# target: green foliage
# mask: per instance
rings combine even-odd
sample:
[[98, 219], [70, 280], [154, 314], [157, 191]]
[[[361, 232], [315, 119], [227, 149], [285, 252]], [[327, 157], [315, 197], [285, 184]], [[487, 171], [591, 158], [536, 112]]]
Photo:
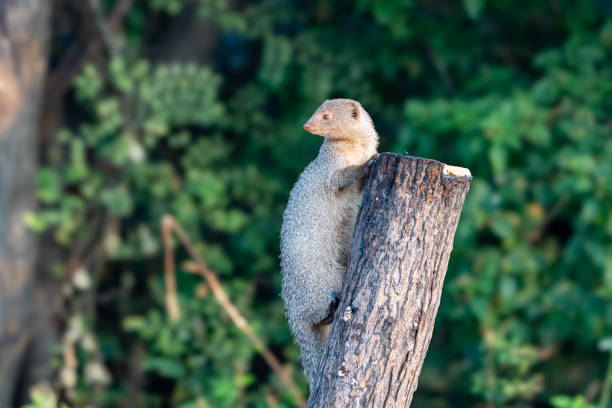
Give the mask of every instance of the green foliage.
[[45, 383], [41, 383], [35, 385], [30, 392], [31, 403], [22, 407], [25, 408], [69, 408], [67, 404], [61, 403], [58, 404], [58, 397], [49, 384]]
[[596, 406], [587, 402], [583, 396], [572, 397], [564, 396], [557, 396], [552, 398], [551, 403], [554, 408], [595, 408]]
[[[49, 146], [38, 179], [41, 210], [25, 217], [31, 229], [49, 233], [67, 254], [95, 251], [93, 287], [73, 293], [73, 306], [101, 345], [96, 353], [77, 353], [80, 366], [93, 358], [104, 361], [113, 379], [108, 385], [77, 380], [70, 404], [112, 406], [129, 397], [147, 406], [216, 407], [258, 406], [296, 406], [249, 341], [233, 324], [200, 280], [178, 268], [181, 319], [173, 325], [165, 314], [159, 222], [169, 212], [183, 225], [208, 264], [217, 272], [228, 295], [278, 357], [296, 368], [294, 379], [306, 390], [279, 297], [278, 240], [282, 211], [293, 181], [319, 148], [320, 140], [301, 131], [300, 125], [326, 97], [345, 96], [360, 100], [372, 115], [381, 136], [382, 150], [404, 152], [470, 168], [474, 177], [459, 226], [435, 332], [413, 405], [442, 407], [478, 405], [518, 407], [549, 403], [558, 408], [591, 406], [581, 394], [604, 376], [605, 360], [595, 345], [612, 333], [612, 122], [612, 22], [609, 8], [588, 1], [515, 3], [503, 0], [310, 2], [265, 1], [234, 3], [221, 0], [157, 1], [135, 5], [126, 16], [126, 37], [132, 39], [124, 52], [81, 71], [65, 104], [71, 108], [63, 129]], [[162, 37], [176, 30], [187, 14], [213, 25], [215, 51], [199, 62], [175, 62], [149, 57], [152, 31]], [[113, 302], [97, 304], [94, 298], [118, 292]], [[179, 261], [188, 260], [185, 252], [176, 248]], [[558, 374], [572, 369], [573, 377]]]

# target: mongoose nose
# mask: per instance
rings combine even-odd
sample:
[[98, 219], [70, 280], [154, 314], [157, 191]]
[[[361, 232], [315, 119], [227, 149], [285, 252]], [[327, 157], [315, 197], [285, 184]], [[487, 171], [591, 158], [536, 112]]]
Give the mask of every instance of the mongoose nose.
[[311, 126], [307, 124], [305, 124], [304, 123], [303, 128], [308, 131], [309, 129], [310, 131]]

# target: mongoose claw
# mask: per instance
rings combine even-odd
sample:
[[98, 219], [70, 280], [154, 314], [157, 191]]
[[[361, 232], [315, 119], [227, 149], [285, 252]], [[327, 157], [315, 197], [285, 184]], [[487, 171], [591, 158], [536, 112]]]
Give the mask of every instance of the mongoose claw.
[[371, 167], [374, 162], [379, 158], [380, 154], [381, 153], [376, 153], [370, 157], [367, 162], [367, 166], [370, 167]]
[[340, 297], [338, 293], [334, 291], [331, 294], [332, 298], [332, 302], [331, 302], [329, 307], [330, 313], [332, 313], [338, 308], [340, 301]]
[[371, 168], [374, 162], [379, 158], [380, 154], [381, 153], [377, 153], [373, 155], [372, 155], [365, 164], [365, 170], [366, 174], [369, 174], [371, 170]]
[[331, 291], [332, 300], [329, 306], [328, 313], [328, 315], [322, 320], [318, 323], [316, 324], [320, 325], [324, 325], [332, 323], [333, 321], [334, 314], [338, 307], [339, 306], [340, 298], [339, 294], [337, 292], [333, 291], [332, 293]]
[[318, 323], [317, 324], [317, 325], [322, 326], [330, 324], [333, 322], [333, 313], [330, 313], [322, 320]]

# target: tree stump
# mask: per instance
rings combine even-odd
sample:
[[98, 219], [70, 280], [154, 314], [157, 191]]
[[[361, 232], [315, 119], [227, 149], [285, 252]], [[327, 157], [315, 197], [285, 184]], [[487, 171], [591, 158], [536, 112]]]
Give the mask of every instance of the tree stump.
[[321, 374], [313, 388], [307, 407], [409, 407], [418, 382], [418, 378], [431, 338], [454, 236], [471, 178], [467, 170], [449, 166], [437, 161], [383, 152], [372, 168], [372, 172], [364, 193], [362, 205], [357, 218], [343, 291], [320, 367]]

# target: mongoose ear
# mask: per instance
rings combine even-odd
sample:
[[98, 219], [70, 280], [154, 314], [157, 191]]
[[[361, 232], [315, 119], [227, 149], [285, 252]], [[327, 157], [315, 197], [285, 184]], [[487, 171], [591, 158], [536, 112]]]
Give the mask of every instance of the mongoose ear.
[[360, 118], [360, 114], [361, 112], [359, 103], [352, 101], [350, 102], [351, 106], [351, 114], [353, 118], [357, 120]]

